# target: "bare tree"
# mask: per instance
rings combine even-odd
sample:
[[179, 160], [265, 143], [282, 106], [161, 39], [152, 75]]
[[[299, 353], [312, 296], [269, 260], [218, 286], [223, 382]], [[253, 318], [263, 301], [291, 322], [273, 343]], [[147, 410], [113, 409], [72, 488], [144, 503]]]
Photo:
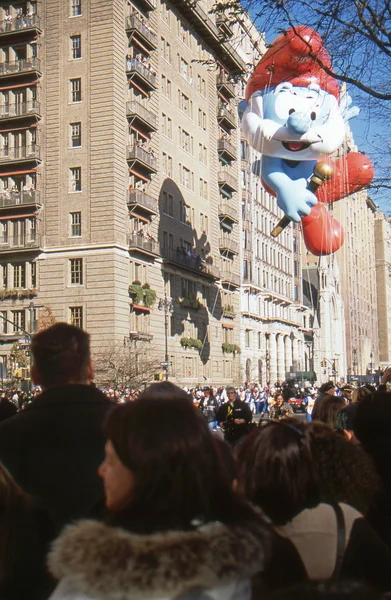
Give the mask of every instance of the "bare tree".
[[322, 36], [332, 61], [333, 71], [320, 61], [316, 53], [312, 56], [327, 71], [341, 81], [351, 84], [366, 94], [378, 100], [387, 102], [391, 100], [391, 7], [390, 0], [241, 0], [217, 0], [213, 12], [226, 12], [233, 21], [245, 11], [249, 11], [254, 17], [261, 31], [276, 31], [276, 25], [282, 31], [288, 28], [295, 28], [299, 25], [306, 25], [312, 27]]
[[40, 331], [48, 328], [55, 324], [57, 322], [52, 309], [49, 305], [47, 305], [41, 310], [38, 321], [38, 325], [37, 330]]
[[138, 342], [130, 342], [125, 345], [120, 343], [116, 344], [114, 343], [106, 347], [95, 352], [93, 356], [94, 362], [96, 383], [102, 386], [112, 386], [110, 387], [124, 386], [136, 389], [145, 384], [152, 382], [156, 373], [161, 371], [160, 362], [161, 358], [153, 347], [147, 342]]

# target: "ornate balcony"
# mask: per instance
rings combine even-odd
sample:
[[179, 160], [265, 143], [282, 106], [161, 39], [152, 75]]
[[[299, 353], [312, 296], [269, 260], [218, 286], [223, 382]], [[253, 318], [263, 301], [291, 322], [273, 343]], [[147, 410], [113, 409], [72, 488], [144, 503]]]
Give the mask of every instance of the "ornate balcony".
[[147, 91], [153, 91], [157, 89], [157, 78], [155, 73], [137, 58], [133, 58], [127, 61], [126, 66], [126, 72], [132, 82], [133, 80], [140, 86]]
[[26, 206], [41, 207], [40, 198], [40, 191], [30, 190], [32, 191], [21, 191], [13, 192], [3, 191], [0, 195], [0, 209], [5, 209], [17, 207], [28, 207]]
[[238, 188], [238, 183], [235, 177], [225, 169], [222, 169], [218, 174], [218, 184], [222, 187], [226, 188], [227, 189], [231, 192], [236, 192]]
[[238, 243], [232, 240], [230, 236], [228, 236], [224, 235], [220, 237], [219, 244], [220, 251], [225, 254], [230, 255], [235, 255], [239, 253], [239, 247]]
[[41, 236], [36, 234], [28, 236], [24, 235], [18, 236], [6, 236], [0, 237], [0, 253], [9, 252], [15, 250], [35, 250], [41, 248]]
[[133, 122], [134, 122], [141, 128], [148, 132], [152, 132], [156, 131], [158, 127], [157, 123], [157, 119], [155, 115], [149, 110], [143, 106], [140, 102], [135, 100], [133, 101], [129, 101], [126, 108], [127, 118]]
[[129, 339], [132, 341], [141, 341], [150, 342], [154, 339], [152, 334], [144, 333], [136, 331], [130, 331], [129, 334]]
[[236, 96], [235, 85], [231, 82], [229, 82], [227, 77], [225, 74], [221, 74], [217, 76], [217, 80], [216, 84], [219, 91], [224, 97], [228, 99], [235, 98]]
[[224, 129], [231, 130], [237, 128], [237, 118], [236, 114], [222, 103], [218, 106], [217, 114], [217, 118], [218, 122]]
[[149, 217], [154, 216], [158, 214], [158, 200], [152, 197], [140, 190], [136, 190], [128, 193], [128, 207], [131, 213]]
[[229, 161], [236, 160], [237, 158], [237, 150], [236, 148], [230, 141], [223, 137], [218, 140], [218, 151], [222, 158], [223, 158]]
[[144, 254], [150, 257], [156, 257], [160, 255], [159, 248], [159, 244], [155, 240], [151, 239], [144, 235], [136, 234], [131, 234], [128, 239], [129, 250], [135, 252], [139, 252], [140, 254]]
[[217, 55], [219, 60], [228, 70], [234, 74], [241, 74], [246, 72], [246, 64], [228, 41], [222, 41], [221, 31], [212, 18], [202, 7], [199, 2], [195, 2], [192, 0], [176, 0], [175, 5], [178, 10], [187, 18], [194, 28], [211, 47]]
[[233, 35], [233, 30], [231, 26], [231, 24], [227, 19], [226, 15], [221, 15], [216, 18], [216, 24], [221, 33], [222, 38], [231, 38]]
[[143, 11], [148, 12], [156, 9], [157, 7], [157, 1], [155, 0], [133, 0], [133, 4], [139, 8]]
[[33, 100], [28, 102], [23, 102], [19, 104], [7, 104], [0, 106], [0, 120], [4, 120], [13, 119], [32, 116], [38, 118], [40, 115], [40, 105], [37, 101]]
[[23, 74], [34, 71], [39, 74], [41, 73], [40, 62], [38, 58], [32, 57], [28, 59], [23, 59], [11, 61], [0, 63], [0, 77]]
[[23, 32], [31, 30], [35, 30], [40, 33], [41, 31], [40, 23], [40, 19], [35, 14], [30, 16], [24, 16], [21, 18], [17, 18], [6, 20], [0, 21], [0, 35], [1, 37], [12, 34], [16, 32]]
[[209, 262], [209, 257], [205, 260], [190, 257], [179, 250], [170, 249], [162, 249], [162, 255], [165, 261], [189, 270], [202, 276], [208, 277], [216, 280], [220, 279], [219, 268]]
[[158, 163], [157, 159], [153, 156], [151, 152], [141, 147], [141, 146], [134, 145], [127, 148], [127, 160], [135, 167], [149, 174], [157, 173], [158, 167]]
[[126, 19], [126, 30], [128, 34], [135, 35], [140, 38], [144, 46], [151, 50], [155, 50], [157, 47], [157, 37], [155, 33], [146, 25], [142, 21], [137, 15], [138, 14], [134, 14]]
[[219, 208], [219, 218], [223, 221], [228, 221], [231, 223], [239, 223], [239, 213], [237, 208], [232, 204], [226, 201], [221, 201]]
[[236, 288], [240, 287], [240, 279], [239, 275], [236, 274], [229, 271], [225, 269], [223, 269], [221, 275], [221, 283], [225, 286], [231, 288]]
[[10, 148], [0, 148], [0, 165], [12, 162], [39, 161], [40, 161], [40, 148], [36, 144], [32, 145]]

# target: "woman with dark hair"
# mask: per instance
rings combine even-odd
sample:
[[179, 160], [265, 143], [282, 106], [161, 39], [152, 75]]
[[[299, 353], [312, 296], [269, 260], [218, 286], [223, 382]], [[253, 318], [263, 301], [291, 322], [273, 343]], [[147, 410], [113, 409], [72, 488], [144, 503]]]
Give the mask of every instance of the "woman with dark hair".
[[317, 420], [326, 424], [330, 426], [334, 430], [338, 429], [337, 424], [337, 419], [339, 412], [347, 405], [343, 397], [338, 396], [334, 396], [328, 395], [328, 397], [324, 398], [318, 409]]
[[287, 400], [286, 400], [281, 392], [277, 392], [274, 396], [274, 402], [269, 408], [269, 419], [280, 419], [288, 417], [294, 417], [294, 412], [292, 407]]
[[309, 579], [328, 579], [338, 573], [341, 577], [364, 580], [382, 590], [391, 590], [391, 553], [359, 512], [344, 502], [357, 497], [355, 486], [365, 475], [366, 466], [361, 464], [363, 453], [328, 427], [319, 423], [304, 423], [291, 419], [267, 423], [253, 432], [242, 444], [237, 453], [239, 487], [250, 501], [261, 508], [272, 521], [278, 533], [291, 541], [300, 554]]
[[108, 416], [105, 429], [107, 438], [106, 457], [99, 470], [105, 486], [106, 505], [110, 513], [108, 523], [84, 522], [68, 527], [55, 543], [49, 558], [50, 569], [60, 583], [51, 600], [113, 599], [172, 598], [190, 593], [195, 600], [208, 590], [213, 590], [213, 597], [240, 600], [250, 598], [250, 577], [266, 567], [274, 533], [253, 507], [232, 490], [231, 478], [218, 445], [204, 417], [189, 400], [189, 395], [173, 385], [153, 384], [132, 403], [116, 407]]

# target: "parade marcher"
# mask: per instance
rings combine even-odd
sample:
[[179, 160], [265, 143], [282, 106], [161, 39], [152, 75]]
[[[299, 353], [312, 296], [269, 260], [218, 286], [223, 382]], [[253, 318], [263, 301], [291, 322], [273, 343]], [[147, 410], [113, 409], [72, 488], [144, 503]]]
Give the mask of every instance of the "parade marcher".
[[347, 405], [351, 404], [352, 400], [352, 395], [353, 389], [351, 385], [346, 385], [342, 387], [342, 397]]
[[242, 401], [238, 396], [234, 387], [228, 385], [226, 389], [228, 397], [228, 402], [220, 406], [216, 416], [217, 420], [224, 431], [225, 440], [231, 443], [235, 443], [248, 433], [250, 424], [252, 420], [252, 414], [249, 405]]
[[211, 387], [206, 387], [208, 388], [204, 388], [203, 397], [200, 401], [198, 408], [204, 414], [207, 419], [209, 428], [215, 431], [218, 423], [216, 419], [216, 415], [219, 408], [217, 400], [214, 396]]
[[277, 392], [274, 398], [274, 403], [269, 409], [269, 419], [281, 419], [290, 416], [294, 416], [294, 412], [292, 407], [289, 402], [285, 402], [282, 393]]
[[89, 335], [78, 327], [63, 323], [58, 323], [34, 335], [31, 347], [33, 357], [32, 378], [35, 384], [39, 384], [43, 391], [23, 411], [0, 423], [0, 459], [23, 490], [38, 501], [51, 512], [59, 526], [77, 518], [86, 517], [103, 498], [103, 487], [96, 471], [104, 455], [103, 421], [112, 404], [103, 393], [91, 384], [93, 369], [91, 360]]

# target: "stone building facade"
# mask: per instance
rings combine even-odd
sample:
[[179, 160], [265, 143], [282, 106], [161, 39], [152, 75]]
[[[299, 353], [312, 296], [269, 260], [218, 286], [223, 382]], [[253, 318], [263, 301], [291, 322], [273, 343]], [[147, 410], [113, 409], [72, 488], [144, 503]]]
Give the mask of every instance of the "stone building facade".
[[229, 383], [240, 378], [239, 342], [240, 237], [239, 230], [239, 140], [234, 77], [245, 72], [245, 65], [235, 49], [229, 24], [208, 13], [212, 2], [148, 0], [57, 0], [27, 1], [0, 2], [0, 176], [2, 316], [11, 322], [3, 321], [0, 354], [6, 363], [12, 342], [20, 338], [21, 329], [33, 329], [41, 307], [50, 307], [57, 320], [72, 322], [90, 331], [95, 354], [117, 344], [141, 356], [157, 357], [153, 377], [162, 377], [161, 363], [168, 357], [170, 379], [188, 385], [204, 382]]
[[373, 360], [370, 366], [371, 373], [380, 366], [383, 369], [391, 365], [391, 322], [389, 316], [391, 313], [391, 220], [382, 213], [378, 212], [375, 218], [375, 241], [377, 300], [378, 323], [379, 329], [379, 364]]

